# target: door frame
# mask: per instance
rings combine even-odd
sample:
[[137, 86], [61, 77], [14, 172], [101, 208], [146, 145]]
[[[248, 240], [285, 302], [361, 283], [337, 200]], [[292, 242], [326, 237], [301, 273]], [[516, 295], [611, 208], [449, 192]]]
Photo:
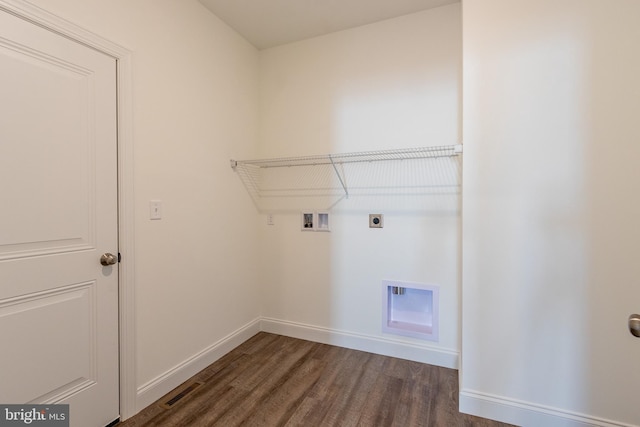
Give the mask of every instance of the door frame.
[[134, 163], [132, 109], [132, 52], [125, 48], [76, 25], [24, 0], [0, 0], [0, 11], [7, 12], [101, 52], [115, 59], [117, 78], [117, 94], [118, 206], [118, 249], [122, 256], [122, 260], [119, 264], [119, 387], [120, 417], [122, 421], [138, 413], [137, 405], [135, 336], [136, 332], [135, 324], [134, 223]]

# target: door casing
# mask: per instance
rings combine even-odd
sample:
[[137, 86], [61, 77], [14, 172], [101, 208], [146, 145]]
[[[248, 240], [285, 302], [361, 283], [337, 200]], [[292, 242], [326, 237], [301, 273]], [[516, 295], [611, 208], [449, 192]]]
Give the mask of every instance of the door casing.
[[15, 15], [115, 58], [117, 66], [117, 115], [118, 127], [117, 131], [118, 159], [118, 229], [119, 251], [122, 255], [122, 260], [119, 266], [119, 346], [120, 368], [119, 376], [120, 388], [120, 416], [122, 420], [129, 418], [138, 412], [135, 359], [135, 330], [134, 233], [134, 198], [132, 110], [132, 51], [101, 37], [45, 10], [21, 0], [0, 0], [0, 10]]

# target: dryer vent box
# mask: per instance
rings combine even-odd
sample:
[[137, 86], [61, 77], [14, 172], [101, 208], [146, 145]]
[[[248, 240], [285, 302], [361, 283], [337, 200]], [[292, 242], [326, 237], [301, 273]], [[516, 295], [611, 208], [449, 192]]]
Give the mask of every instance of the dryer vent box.
[[417, 283], [385, 280], [382, 284], [382, 290], [383, 332], [393, 334], [406, 336], [433, 341], [439, 341], [439, 286]]

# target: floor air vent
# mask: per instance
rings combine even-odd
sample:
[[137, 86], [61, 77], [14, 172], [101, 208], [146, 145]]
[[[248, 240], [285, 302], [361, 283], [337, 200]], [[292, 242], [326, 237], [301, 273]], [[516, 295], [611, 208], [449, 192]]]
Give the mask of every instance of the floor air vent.
[[159, 406], [165, 409], [170, 409], [181, 400], [188, 395], [194, 391], [204, 383], [201, 382], [190, 382], [178, 388], [168, 395], [167, 398], [160, 403]]

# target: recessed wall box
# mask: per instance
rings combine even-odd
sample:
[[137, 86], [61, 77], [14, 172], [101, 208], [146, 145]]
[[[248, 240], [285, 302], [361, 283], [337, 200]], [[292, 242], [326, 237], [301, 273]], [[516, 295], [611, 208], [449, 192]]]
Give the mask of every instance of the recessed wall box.
[[383, 214], [370, 214], [369, 217], [369, 228], [383, 228], [384, 219]]
[[317, 212], [316, 219], [316, 230], [319, 231], [330, 231], [330, 226], [329, 213], [327, 212]]
[[382, 284], [382, 299], [383, 321], [382, 328], [383, 332], [434, 341], [439, 341], [439, 286], [411, 282], [389, 281], [385, 280]]
[[302, 211], [301, 214], [301, 230], [304, 231], [315, 231], [315, 216], [313, 211]]

